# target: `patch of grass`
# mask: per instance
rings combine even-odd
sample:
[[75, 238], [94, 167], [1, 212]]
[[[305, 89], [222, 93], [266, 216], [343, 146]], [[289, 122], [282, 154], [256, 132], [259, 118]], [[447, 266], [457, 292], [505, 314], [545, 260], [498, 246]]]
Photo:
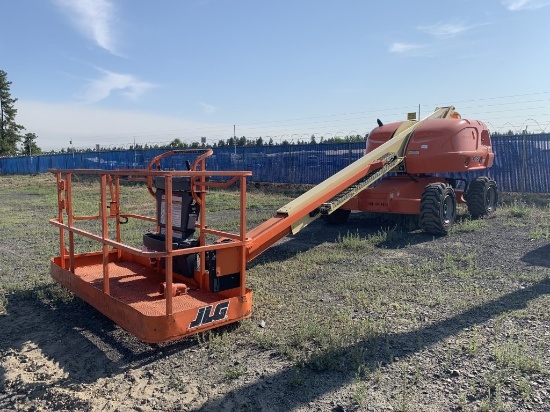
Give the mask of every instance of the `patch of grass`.
[[533, 391], [529, 379], [525, 377], [521, 377], [517, 383], [517, 387], [520, 394], [523, 400], [524, 400], [528, 399], [531, 395]]
[[397, 227], [392, 228], [382, 228], [375, 234], [370, 237], [371, 241], [378, 247], [388, 247], [400, 243], [410, 235], [402, 230], [397, 229]]
[[397, 229], [397, 227], [391, 228], [381, 228], [375, 233], [363, 235], [358, 231], [354, 233], [349, 231], [344, 235], [339, 234], [337, 240], [337, 245], [345, 249], [372, 251], [375, 247], [384, 248], [400, 243], [409, 236], [407, 233]]
[[482, 399], [479, 408], [480, 412], [506, 412], [508, 411], [503, 401], [500, 386], [497, 386], [496, 391], [489, 391], [486, 398]]
[[458, 222], [451, 228], [450, 233], [469, 233], [477, 231], [487, 227], [489, 225], [485, 219], [473, 219], [467, 218]]
[[42, 302], [48, 305], [53, 306], [70, 303], [75, 298], [74, 294], [67, 289], [63, 287], [57, 283], [51, 283], [37, 290], [36, 291], [36, 297]]
[[518, 342], [507, 342], [497, 346], [494, 351], [498, 366], [502, 368], [506, 368], [516, 372], [522, 373], [541, 372], [543, 371], [543, 360], [537, 355], [532, 353], [529, 349], [526, 344]]
[[521, 282], [526, 282], [530, 283], [535, 282], [539, 282], [541, 279], [540, 275], [535, 273], [529, 273], [521, 272], [523, 273], [514, 274], [513, 277], [514, 278]]
[[356, 371], [352, 393], [352, 398], [356, 404], [360, 406], [364, 406], [368, 395], [368, 386], [366, 380], [364, 379], [368, 374], [368, 370], [361, 364]]
[[478, 328], [475, 328], [468, 341], [466, 346], [466, 350], [470, 356], [475, 356], [478, 354], [481, 347], [480, 337], [479, 333]]
[[224, 371], [224, 375], [226, 380], [234, 380], [239, 378], [245, 374], [246, 373], [246, 369], [241, 365], [234, 365], [232, 366], [227, 366]]
[[524, 219], [529, 217], [532, 213], [532, 208], [528, 206], [525, 202], [521, 201], [515, 201], [512, 203], [507, 205], [503, 205], [502, 208], [507, 215], [513, 218]]
[[546, 223], [542, 223], [544, 224], [538, 226], [530, 233], [530, 237], [533, 239], [546, 239], [546, 240], [550, 238], [550, 224]]
[[337, 242], [337, 246], [347, 249], [364, 250], [373, 250], [374, 246], [372, 239], [368, 237], [362, 237], [358, 232], [352, 233], [348, 231], [345, 235], [338, 235]]
[[180, 377], [176, 376], [172, 376], [168, 381], [167, 386], [171, 389], [179, 392], [183, 391], [187, 388], [188, 384], [185, 380]]
[[293, 365], [291, 374], [290, 383], [293, 387], [299, 387], [305, 384], [306, 380], [304, 376], [303, 369]]
[[459, 251], [452, 253], [444, 254], [442, 266], [444, 273], [461, 278], [469, 278], [475, 276], [478, 271], [478, 268], [475, 260], [476, 256], [474, 253], [469, 252], [467, 253]]
[[0, 290], [0, 314], [2, 314], [6, 313], [8, 301], [6, 296], [4, 292]]
[[[550, 321], [550, 296], [542, 296], [538, 298], [533, 300], [528, 303], [527, 308], [513, 311], [509, 313], [512, 318], [519, 319], [531, 319], [535, 318], [542, 321]], [[538, 279], [528, 278], [532, 281], [540, 280]]]
[[230, 351], [233, 346], [233, 337], [229, 334], [223, 329], [215, 329], [206, 331], [202, 333], [196, 334], [198, 343], [202, 346], [207, 346], [209, 350], [216, 355], [224, 354]]

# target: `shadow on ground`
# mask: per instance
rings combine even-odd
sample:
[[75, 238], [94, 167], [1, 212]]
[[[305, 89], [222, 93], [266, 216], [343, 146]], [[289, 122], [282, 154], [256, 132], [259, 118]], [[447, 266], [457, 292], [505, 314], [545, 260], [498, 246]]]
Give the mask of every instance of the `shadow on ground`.
[[[28, 347], [37, 347], [42, 353], [44, 357], [53, 361], [67, 374], [66, 384], [95, 382], [99, 379], [123, 373], [129, 369], [149, 364], [174, 352], [196, 346], [196, 339], [183, 339], [170, 344], [153, 345], [140, 342], [82, 300], [75, 298], [67, 302], [44, 303], [37, 296], [50, 286], [45, 286], [34, 290], [11, 294], [9, 298], [6, 313], [0, 317], [0, 351], [4, 354], [28, 351]], [[0, 371], [0, 389], [5, 381], [5, 371]]]
[[[233, 410], [270, 410], [269, 405], [262, 404], [262, 393], [267, 390], [271, 393], [280, 393], [280, 404], [273, 406], [277, 410], [291, 410], [309, 405], [308, 403], [347, 384], [351, 383], [356, 376], [357, 366], [352, 360], [360, 358], [362, 364], [368, 372], [392, 362], [396, 359], [411, 355], [462, 331], [466, 328], [483, 323], [504, 313], [525, 308], [530, 301], [542, 295], [550, 294], [550, 280], [546, 280], [523, 289], [505, 295], [498, 299], [473, 308], [452, 317], [410, 332], [375, 336], [367, 341], [362, 341], [343, 349], [321, 353], [310, 361], [306, 368], [289, 368], [267, 378], [239, 388], [218, 399], [210, 401], [197, 410], [204, 411]], [[325, 364], [331, 365], [339, 360], [349, 365], [348, 370], [325, 372], [317, 372], [317, 366]], [[284, 396], [291, 391], [293, 396]], [[298, 381], [299, 387], [295, 387]]]
[[295, 235], [289, 235], [279, 243], [269, 248], [253, 261], [248, 264], [248, 269], [260, 264], [272, 262], [285, 261], [293, 257], [299, 253], [303, 253], [325, 242], [336, 243], [338, 239], [350, 235], [357, 236], [362, 239], [368, 238], [376, 234], [382, 239], [374, 246], [385, 249], [400, 249], [410, 246], [433, 241], [434, 235], [422, 232], [411, 224], [408, 217], [400, 215], [353, 213], [347, 222], [340, 224], [329, 224], [321, 218], [312, 223]]
[[550, 269], [550, 242], [549, 244], [536, 249], [529, 252], [524, 255], [521, 259], [522, 261], [531, 265], [545, 267]]
[[[54, 306], [42, 303], [36, 296], [38, 290], [10, 295], [6, 314], [0, 316], [0, 350], [2, 354], [24, 356], [30, 346], [39, 349], [44, 357], [57, 364], [68, 377], [51, 385], [69, 388], [78, 383], [93, 383], [102, 378], [111, 377], [145, 365], [151, 364], [177, 352], [189, 350], [197, 345], [196, 340], [191, 338], [164, 345], [149, 345], [138, 341], [88, 305], [77, 298]], [[208, 402], [199, 410], [269, 410], [271, 406], [262, 404], [263, 399], [273, 399], [260, 396], [266, 392], [280, 394], [274, 398], [280, 401], [275, 410], [291, 410], [302, 406], [353, 381], [359, 363], [368, 372], [392, 362], [396, 359], [411, 355], [475, 325], [483, 323], [504, 313], [525, 308], [530, 301], [542, 295], [550, 294], [550, 280], [546, 280], [505, 295], [500, 298], [475, 307], [450, 318], [431, 324], [411, 332], [379, 335], [337, 350], [322, 352], [311, 358], [303, 368], [290, 367], [274, 375], [261, 378], [254, 382], [231, 391], [220, 398]], [[38, 382], [25, 395], [31, 400], [43, 396], [45, 388], [43, 383]], [[0, 369], [0, 389], [4, 389], [7, 371]], [[323, 367], [335, 364], [348, 366], [342, 368]]]

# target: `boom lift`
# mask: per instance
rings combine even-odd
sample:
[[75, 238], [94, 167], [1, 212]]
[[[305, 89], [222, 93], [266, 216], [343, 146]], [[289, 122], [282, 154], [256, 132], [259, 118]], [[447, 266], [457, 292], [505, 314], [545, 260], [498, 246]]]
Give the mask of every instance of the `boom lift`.
[[[51, 274], [54, 279], [141, 340], [153, 343], [176, 339], [250, 317], [252, 312], [252, 291], [246, 287], [246, 264], [286, 235], [295, 234], [317, 218], [324, 216], [336, 223], [345, 220], [352, 209], [418, 214], [424, 229], [434, 233], [445, 233], [452, 224], [457, 200], [466, 201], [473, 216], [491, 213], [496, 205], [496, 186], [490, 178], [477, 179], [464, 190], [458, 189], [453, 179], [427, 176], [428, 171], [436, 173], [478, 169], [492, 166], [493, 156], [488, 130], [482, 122], [460, 119], [453, 107], [444, 107], [419, 121], [408, 121], [382, 125], [371, 133], [364, 156], [278, 210], [272, 218], [249, 231], [246, 226], [246, 177], [252, 173], [244, 171], [206, 171], [206, 158], [214, 153], [209, 148], [167, 152], [153, 159], [146, 170], [49, 170], [57, 176], [58, 217], [49, 221], [59, 229], [60, 256], [51, 259]], [[209, 188], [225, 188], [239, 183], [240, 220], [238, 234], [214, 229], [206, 225], [206, 195]], [[120, 179], [145, 180], [149, 191], [156, 201], [155, 217], [122, 213]], [[93, 216], [76, 216], [73, 211], [73, 175], [98, 175], [100, 183], [100, 214]], [[144, 234], [141, 249], [123, 242], [121, 225], [130, 219], [140, 220], [156, 224], [155, 232]], [[173, 155], [197, 156], [186, 171], [161, 171], [162, 160]], [[75, 235], [101, 243], [100, 252], [75, 253]], [[77, 221], [98, 220], [102, 229], [99, 234], [77, 227]], [[209, 243], [206, 236], [218, 239]]]
[[470, 182], [464, 179], [445, 177], [446, 173], [482, 170], [492, 166], [494, 159], [489, 131], [483, 122], [462, 119], [453, 107], [437, 109], [432, 115], [419, 122], [411, 121], [399, 122], [383, 125], [379, 120], [379, 127], [375, 128], [369, 135], [366, 149], [367, 155], [385, 147], [386, 143], [403, 137], [402, 145], [393, 156], [394, 172], [372, 185], [355, 185], [345, 192], [345, 196], [339, 196], [323, 206], [325, 214], [328, 208], [331, 213], [326, 219], [331, 223], [340, 223], [345, 222], [352, 210], [387, 213], [418, 215], [420, 227], [426, 232], [438, 235], [445, 235], [454, 224], [457, 203], [466, 203], [468, 210], [473, 218], [488, 216], [495, 212], [498, 198], [496, 181], [485, 176], [480, 176]]

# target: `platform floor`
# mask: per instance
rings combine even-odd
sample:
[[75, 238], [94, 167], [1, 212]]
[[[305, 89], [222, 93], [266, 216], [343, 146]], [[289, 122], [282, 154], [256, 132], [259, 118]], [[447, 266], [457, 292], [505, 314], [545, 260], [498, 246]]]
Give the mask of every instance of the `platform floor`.
[[[166, 314], [166, 300], [160, 290], [161, 285], [165, 280], [164, 276], [153, 270], [138, 263], [121, 261], [108, 264], [110, 286], [110, 296], [132, 307], [146, 316], [162, 316]], [[197, 290], [190, 290], [188, 294], [172, 297], [173, 307], [173, 313], [208, 305], [218, 301], [224, 298], [213, 293]], [[103, 291], [103, 264], [94, 264], [75, 268], [75, 275], [85, 282], [98, 289]]]

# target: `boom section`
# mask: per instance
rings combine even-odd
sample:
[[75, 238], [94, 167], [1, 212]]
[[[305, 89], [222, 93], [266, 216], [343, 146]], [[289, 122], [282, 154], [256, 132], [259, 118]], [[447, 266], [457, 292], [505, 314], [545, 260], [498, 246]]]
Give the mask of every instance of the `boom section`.
[[247, 233], [248, 244], [247, 251], [247, 262], [253, 259], [282, 238], [290, 234], [295, 234], [321, 216], [330, 214], [352, 197], [370, 186], [387, 173], [393, 170], [403, 162], [405, 150], [412, 134], [416, 128], [426, 120], [438, 118], [447, 118], [455, 115], [454, 107], [450, 106], [437, 109], [431, 114], [419, 121], [406, 121], [401, 124], [391, 139], [301, 195], [277, 210], [276, 215]]

